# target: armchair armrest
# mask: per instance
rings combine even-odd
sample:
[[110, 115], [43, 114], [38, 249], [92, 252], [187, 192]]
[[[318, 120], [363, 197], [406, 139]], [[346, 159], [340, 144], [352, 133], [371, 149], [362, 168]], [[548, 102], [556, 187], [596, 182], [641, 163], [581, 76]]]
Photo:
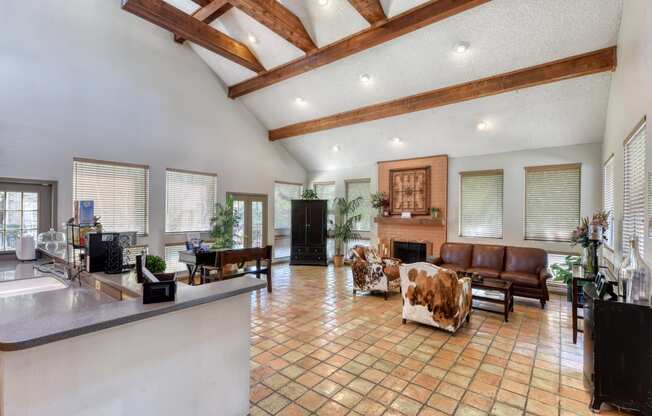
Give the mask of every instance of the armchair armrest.
[[440, 257], [435, 257], [435, 258], [431, 260], [431, 263], [437, 266], [439, 266], [443, 264], [443, 259]]
[[402, 261], [400, 259], [391, 257], [383, 257], [381, 258], [384, 264], [389, 265], [398, 265], [402, 264]]
[[539, 273], [539, 280], [541, 284], [545, 284], [547, 279], [551, 278], [553, 276], [548, 272], [547, 268], [543, 268]]

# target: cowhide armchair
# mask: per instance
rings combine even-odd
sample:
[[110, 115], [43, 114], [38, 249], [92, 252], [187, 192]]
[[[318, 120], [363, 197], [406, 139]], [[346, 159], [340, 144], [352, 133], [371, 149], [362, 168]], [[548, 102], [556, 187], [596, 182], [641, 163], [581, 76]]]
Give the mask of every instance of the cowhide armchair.
[[352, 265], [351, 263], [353, 278], [353, 294], [356, 295], [357, 291], [376, 291], [383, 292], [386, 301], [390, 290], [400, 290], [400, 273], [399, 268], [401, 260], [388, 257], [380, 257], [375, 249], [369, 247], [357, 246], [352, 249], [353, 254]]
[[400, 278], [403, 304], [402, 315], [404, 323], [408, 320], [430, 325], [454, 333], [470, 318], [472, 297], [471, 286], [471, 280], [467, 277], [459, 279], [455, 271], [438, 267], [428, 263], [415, 263], [400, 266]]

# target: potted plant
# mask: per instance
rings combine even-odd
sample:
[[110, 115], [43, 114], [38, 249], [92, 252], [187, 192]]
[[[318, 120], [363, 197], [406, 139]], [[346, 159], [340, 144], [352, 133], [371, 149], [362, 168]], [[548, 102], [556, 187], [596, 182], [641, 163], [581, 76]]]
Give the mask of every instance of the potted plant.
[[581, 261], [580, 257], [575, 255], [569, 255], [565, 257], [563, 265], [559, 263], [553, 264], [550, 268], [553, 276], [553, 280], [563, 282], [567, 287], [567, 299], [569, 302], [572, 301], [572, 283], [573, 275], [572, 271], [574, 266], [579, 265]]
[[336, 198], [334, 201], [337, 213], [337, 221], [334, 226], [333, 233], [335, 240], [335, 248], [336, 252], [333, 258], [334, 267], [341, 267], [344, 262], [344, 256], [343, 251], [349, 241], [361, 238], [358, 233], [354, 228], [355, 224], [361, 219], [361, 214], [355, 214], [363, 201], [363, 197], [358, 197], [350, 201], [344, 198]]
[[378, 210], [379, 215], [388, 216], [387, 208], [389, 207], [389, 198], [385, 192], [378, 192], [370, 194], [371, 200], [371, 205]]
[[[234, 209], [234, 201], [233, 197], [229, 195], [226, 199], [224, 205], [219, 202], [215, 204], [215, 213], [211, 221], [211, 235], [214, 240], [213, 249], [230, 249], [240, 242], [234, 233], [235, 228], [241, 224], [241, 214]], [[230, 269], [234, 268], [231, 264]]]
[[599, 210], [590, 217], [583, 218], [581, 224], [572, 232], [571, 239], [571, 246], [581, 245], [583, 249], [582, 263], [581, 263], [588, 275], [595, 275], [598, 271], [598, 250], [601, 244], [607, 240], [607, 234], [609, 223], [609, 219], [610, 213], [603, 210]]
[[430, 210], [431, 215], [432, 219], [437, 219], [439, 218], [440, 210], [439, 208], [433, 207]]
[[146, 268], [157, 278], [162, 281], [174, 280], [175, 274], [174, 272], [169, 273], [165, 273], [166, 267], [166, 263], [164, 259], [158, 256], [154, 255], [146, 255]]
[[319, 199], [317, 194], [315, 190], [311, 189], [305, 189], [302, 194], [301, 198], [304, 200], [315, 200]]

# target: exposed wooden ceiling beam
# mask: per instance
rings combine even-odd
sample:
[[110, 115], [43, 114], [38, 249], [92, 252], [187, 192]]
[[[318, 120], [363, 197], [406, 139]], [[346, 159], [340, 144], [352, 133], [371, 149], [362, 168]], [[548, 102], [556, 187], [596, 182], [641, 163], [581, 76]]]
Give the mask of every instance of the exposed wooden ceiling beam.
[[218, 31], [207, 24], [187, 14], [162, 0], [122, 0], [122, 8], [134, 14], [205, 48], [245, 67], [255, 72], [265, 71], [263, 67], [247, 46]]
[[607, 71], [613, 71], [617, 65], [616, 46], [608, 48], [486, 78], [435, 90], [378, 104], [372, 105], [326, 117], [298, 123], [269, 131], [269, 140], [273, 141], [306, 134], [410, 113], [517, 90]]
[[195, 3], [202, 7], [207, 6], [213, 0], [191, 0]]
[[382, 7], [379, 0], [349, 0], [349, 3], [372, 25], [387, 18]]
[[310, 52], [316, 49], [316, 46], [305, 28], [299, 18], [284, 6], [275, 0], [231, 0], [230, 3], [247, 14], [297, 47], [305, 52]]
[[484, 4], [492, 0], [432, 0], [419, 6], [394, 17], [381, 24], [376, 25], [343, 39], [321, 48], [307, 55], [267, 71], [253, 78], [234, 85], [229, 88], [229, 97], [236, 98], [280, 82], [368, 49], [464, 11]]
[[[232, 5], [226, 0], [209, 0], [209, 3], [205, 6], [202, 7], [193, 13], [192, 16], [201, 21], [207, 24], [211, 24], [215, 20], [232, 8]], [[175, 42], [182, 43], [186, 40], [184, 38], [175, 34], [174, 37]]]

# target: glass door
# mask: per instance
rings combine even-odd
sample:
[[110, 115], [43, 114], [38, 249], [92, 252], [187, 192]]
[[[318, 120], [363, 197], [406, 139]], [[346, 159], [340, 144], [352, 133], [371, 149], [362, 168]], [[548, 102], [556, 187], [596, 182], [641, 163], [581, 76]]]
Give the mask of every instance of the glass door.
[[234, 236], [236, 240], [235, 248], [263, 247], [267, 245], [267, 195], [253, 194], [229, 193], [234, 201], [234, 209], [242, 219], [234, 228]]

